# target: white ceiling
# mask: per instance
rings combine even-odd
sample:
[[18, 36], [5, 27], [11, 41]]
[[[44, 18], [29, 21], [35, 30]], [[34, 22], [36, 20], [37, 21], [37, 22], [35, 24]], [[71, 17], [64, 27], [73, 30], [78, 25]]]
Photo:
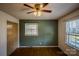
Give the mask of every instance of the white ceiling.
[[[57, 19], [62, 16], [66, 14], [79, 7], [79, 4], [77, 3], [55, 3], [47, 4], [49, 5], [44, 8], [45, 9], [53, 10], [52, 11], [52, 13], [44, 13], [43, 11], [42, 16], [35, 16], [32, 14], [27, 14], [28, 11], [31, 11], [31, 9], [25, 6], [21, 3], [8, 3], [10, 4], [6, 3], [2, 4], [4, 3], [0, 4], [0, 10], [1, 10], [17, 18], [22, 19], [37, 19], [35, 20], [40, 19]], [[32, 6], [34, 5], [32, 4], [28, 4]]]

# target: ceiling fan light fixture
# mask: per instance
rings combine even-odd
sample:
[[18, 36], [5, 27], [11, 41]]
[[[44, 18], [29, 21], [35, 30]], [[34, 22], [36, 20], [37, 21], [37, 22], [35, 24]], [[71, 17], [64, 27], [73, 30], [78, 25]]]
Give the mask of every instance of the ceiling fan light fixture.
[[42, 12], [41, 11], [37, 11], [33, 13], [35, 14], [33, 15], [37, 16], [41, 16]]
[[40, 11], [38, 11], [37, 14], [39, 16], [41, 16], [42, 12]]
[[40, 8], [43, 8], [43, 4], [40, 4]]
[[27, 14], [33, 13], [35, 16], [41, 16], [42, 15], [42, 11], [43, 12], [51, 13], [52, 11], [53, 10], [49, 10], [43, 9], [49, 4], [47, 3], [43, 3], [39, 4], [41, 3], [38, 3], [34, 4], [34, 6], [31, 6], [27, 4], [24, 4], [24, 6], [26, 6], [32, 9], [34, 11], [27, 12]]
[[37, 14], [37, 12], [34, 12], [35, 17]]

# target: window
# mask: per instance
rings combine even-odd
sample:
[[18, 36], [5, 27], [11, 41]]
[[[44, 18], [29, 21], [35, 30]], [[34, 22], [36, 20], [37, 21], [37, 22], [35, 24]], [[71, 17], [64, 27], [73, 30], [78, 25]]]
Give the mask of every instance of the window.
[[25, 36], [38, 36], [38, 24], [36, 23], [26, 23], [25, 26]]
[[79, 20], [73, 20], [71, 21], [67, 21], [66, 24], [66, 44], [74, 48], [77, 48], [78, 50], [79, 46]]

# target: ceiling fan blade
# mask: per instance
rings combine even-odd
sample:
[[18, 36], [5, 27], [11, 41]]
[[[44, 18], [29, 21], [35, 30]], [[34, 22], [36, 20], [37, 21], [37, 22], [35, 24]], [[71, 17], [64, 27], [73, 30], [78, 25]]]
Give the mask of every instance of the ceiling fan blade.
[[47, 3], [43, 3], [43, 7], [47, 6], [49, 4]]
[[26, 4], [23, 5], [26, 6], [30, 8], [35, 9], [31, 6]]
[[41, 11], [51, 13], [53, 11], [49, 10], [43, 10]]
[[27, 12], [27, 14], [33, 13], [35, 11], [29, 11], [31, 12]]

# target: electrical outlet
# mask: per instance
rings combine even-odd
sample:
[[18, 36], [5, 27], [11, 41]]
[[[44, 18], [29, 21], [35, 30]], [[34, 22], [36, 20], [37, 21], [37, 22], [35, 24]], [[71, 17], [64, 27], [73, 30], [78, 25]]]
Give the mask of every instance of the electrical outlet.
[[40, 46], [42, 44], [40, 41]]

